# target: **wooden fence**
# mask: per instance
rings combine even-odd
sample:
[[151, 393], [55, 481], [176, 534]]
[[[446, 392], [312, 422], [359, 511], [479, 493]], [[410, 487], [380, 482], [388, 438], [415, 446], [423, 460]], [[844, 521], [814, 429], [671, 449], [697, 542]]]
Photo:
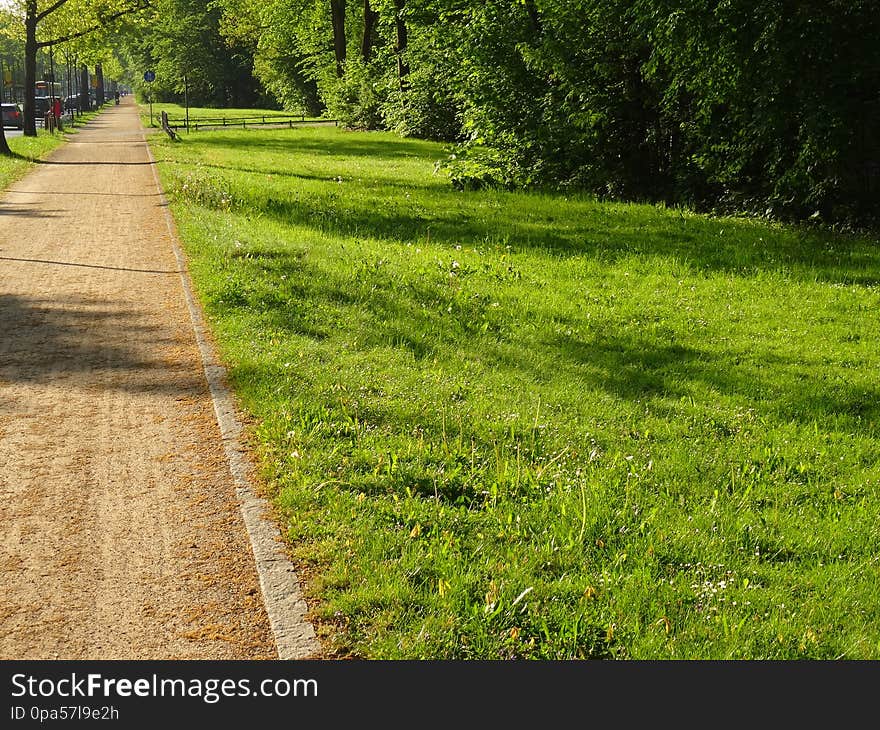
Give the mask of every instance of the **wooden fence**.
[[[168, 119], [168, 125], [173, 130], [185, 129], [189, 131], [210, 130], [228, 128], [278, 128], [313, 125], [338, 125], [338, 121], [334, 119], [308, 119], [303, 115], [295, 115], [285, 116], [280, 116], [226, 117], [201, 117], [195, 120], [190, 120], [188, 127], [185, 119]], [[164, 117], [167, 118], [167, 114], [163, 112]]]

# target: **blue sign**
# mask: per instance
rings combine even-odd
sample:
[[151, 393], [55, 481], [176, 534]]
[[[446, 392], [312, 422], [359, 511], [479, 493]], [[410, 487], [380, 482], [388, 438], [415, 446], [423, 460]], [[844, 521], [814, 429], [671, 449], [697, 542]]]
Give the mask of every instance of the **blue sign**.
[[149, 83], [154, 81], [156, 76], [154, 71], [146, 71], [144, 74], [144, 81]]

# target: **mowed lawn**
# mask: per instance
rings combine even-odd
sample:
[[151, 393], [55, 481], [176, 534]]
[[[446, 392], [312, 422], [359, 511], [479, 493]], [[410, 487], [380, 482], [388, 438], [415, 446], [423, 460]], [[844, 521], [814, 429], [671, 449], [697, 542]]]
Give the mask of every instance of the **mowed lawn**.
[[15, 181], [19, 179], [32, 169], [35, 162], [47, 155], [64, 141], [63, 135], [53, 134], [39, 129], [37, 137], [27, 137], [21, 136], [8, 138], [8, 143], [14, 157], [0, 157], [0, 191], [4, 190]]
[[880, 658], [880, 246], [875, 239], [806, 232], [756, 221], [711, 218], [653, 206], [597, 203], [587, 198], [491, 191], [456, 192], [433, 165], [445, 155], [442, 146], [380, 134], [313, 129], [200, 133], [175, 144], [162, 137], [152, 141], [199, 292], [240, 400], [253, 417], [253, 433], [265, 481], [281, 512], [319, 630], [337, 656], [377, 658], [580, 658], [659, 659]]
[[[191, 107], [188, 109], [183, 105], [172, 103], [161, 103], [157, 102], [152, 104], [152, 122], [154, 127], [160, 126], [161, 112], [165, 111], [168, 115], [171, 124], [182, 124], [188, 115], [192, 126], [207, 123], [221, 123], [224, 119], [230, 124], [240, 124], [241, 119], [249, 122], [267, 120], [278, 118], [285, 122], [291, 117], [301, 116], [300, 113], [281, 110], [234, 108]], [[150, 127], [150, 103], [140, 103], [140, 113], [142, 121], [145, 127]], [[316, 118], [304, 116], [302, 118], [314, 121]]]
[[69, 118], [65, 117], [63, 132], [52, 133], [38, 128], [36, 137], [28, 137], [22, 136], [6, 137], [13, 156], [9, 157], [0, 156], [0, 191], [4, 190], [31, 170], [38, 161], [44, 158], [64, 142], [67, 135], [78, 133], [79, 129], [100, 114], [100, 109], [76, 116], [72, 124]]

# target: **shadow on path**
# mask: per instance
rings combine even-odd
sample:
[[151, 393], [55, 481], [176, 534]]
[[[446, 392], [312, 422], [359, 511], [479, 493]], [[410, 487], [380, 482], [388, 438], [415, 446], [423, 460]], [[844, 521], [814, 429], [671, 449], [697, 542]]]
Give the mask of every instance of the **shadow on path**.
[[11, 206], [4, 203], [0, 202], [0, 219], [5, 216], [15, 216], [25, 218], [46, 218], [57, 217], [57, 215], [64, 212], [57, 209], [48, 209], [29, 206], [25, 207]]
[[167, 270], [143, 269], [108, 266], [104, 265], [73, 262], [68, 262], [40, 259], [10, 257], [0, 256], [0, 260], [16, 262], [31, 263], [59, 266], [67, 266], [106, 270], [131, 272], [135, 273], [158, 274], [178, 274], [182, 272], [176, 270]]
[[36, 160], [36, 164], [51, 166], [148, 166], [154, 164], [149, 161], [126, 162], [118, 161], [64, 161], [42, 160]]
[[143, 324], [139, 313], [123, 306], [111, 307], [105, 301], [86, 298], [69, 298], [65, 300], [34, 299], [0, 294], [0, 383], [63, 383], [66, 387], [77, 386], [101, 390], [112, 389], [143, 393], [170, 393], [176, 395], [204, 393], [204, 382], [185, 362], [179, 363], [173, 358], [162, 358], [163, 349], [184, 344], [157, 327]]

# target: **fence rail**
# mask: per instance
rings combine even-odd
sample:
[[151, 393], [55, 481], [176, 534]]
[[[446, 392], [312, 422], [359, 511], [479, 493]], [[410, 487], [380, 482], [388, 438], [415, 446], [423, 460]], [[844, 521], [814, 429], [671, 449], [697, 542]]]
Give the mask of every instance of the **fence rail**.
[[302, 115], [291, 115], [287, 116], [222, 117], [202, 117], [190, 121], [188, 127], [185, 119], [168, 119], [168, 126], [174, 130], [183, 129], [195, 130], [202, 129], [243, 128], [256, 126], [275, 127], [290, 127], [308, 125], [338, 125], [338, 121], [334, 119], [309, 119]]

